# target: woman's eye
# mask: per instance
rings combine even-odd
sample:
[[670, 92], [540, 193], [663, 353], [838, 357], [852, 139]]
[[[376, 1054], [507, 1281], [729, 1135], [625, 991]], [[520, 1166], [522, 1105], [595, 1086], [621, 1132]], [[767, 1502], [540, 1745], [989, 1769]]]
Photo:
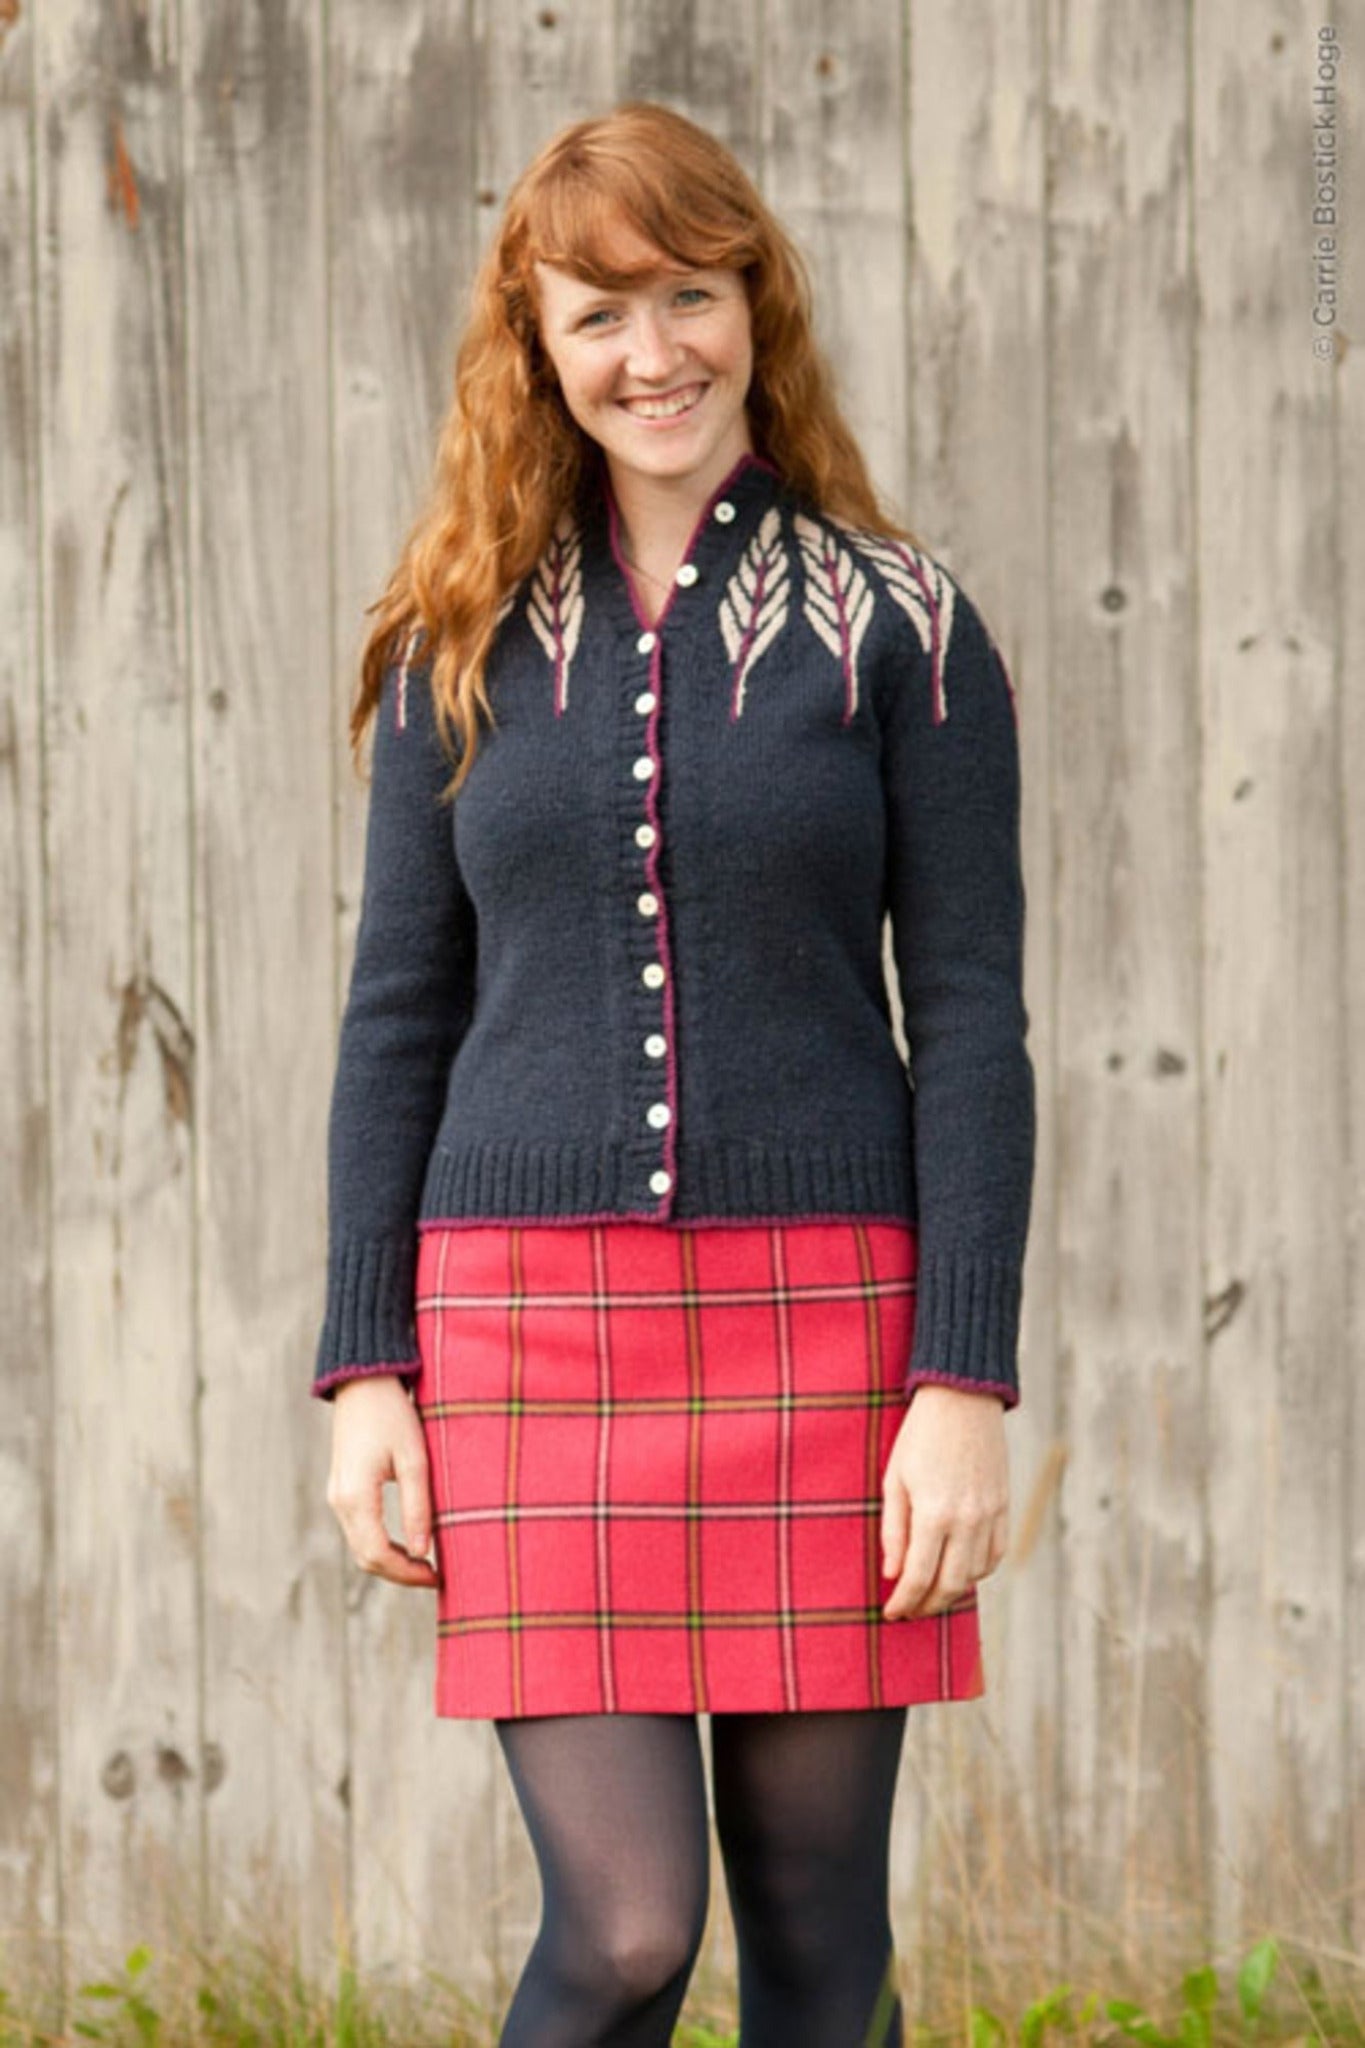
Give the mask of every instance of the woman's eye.
[[711, 295], [703, 286], [682, 287], [678, 294], [679, 299], [696, 301], [708, 299]]
[[579, 326], [584, 328], [592, 326], [611, 317], [611, 309], [605, 308], [599, 308], [588, 314], [579, 322]]

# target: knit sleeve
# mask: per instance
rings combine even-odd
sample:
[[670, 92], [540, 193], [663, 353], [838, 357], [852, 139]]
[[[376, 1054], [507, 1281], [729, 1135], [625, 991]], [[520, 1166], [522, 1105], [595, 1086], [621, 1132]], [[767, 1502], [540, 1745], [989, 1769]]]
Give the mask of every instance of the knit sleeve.
[[406, 671], [396, 662], [387, 670], [374, 722], [361, 910], [331, 1098], [327, 1152], [328, 1248], [324, 1313], [311, 1392], [327, 1400], [346, 1379], [386, 1371], [412, 1381], [420, 1365], [415, 1332], [416, 1224], [428, 1158], [442, 1116], [449, 1068], [473, 1013], [476, 940], [474, 911], [457, 869], [451, 807], [436, 800], [453, 770], [437, 732], [427, 669]]
[[999, 1395], [1007, 1410], [1020, 1403], [1017, 1346], [1035, 1151], [1035, 1098], [1022, 987], [1025, 902], [1020, 850], [1020, 769], [1013, 685], [985, 622], [964, 591], [930, 562], [916, 633], [905, 636], [906, 655], [886, 676], [883, 767], [888, 835], [888, 903], [913, 1090], [919, 1249], [914, 1337], [905, 1385], [908, 1396], [924, 1382], [943, 1382]]

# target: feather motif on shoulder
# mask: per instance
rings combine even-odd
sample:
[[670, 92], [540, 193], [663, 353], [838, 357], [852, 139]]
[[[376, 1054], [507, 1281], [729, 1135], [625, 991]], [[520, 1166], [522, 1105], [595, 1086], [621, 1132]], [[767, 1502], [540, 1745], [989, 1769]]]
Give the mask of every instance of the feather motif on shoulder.
[[422, 634], [422, 628], [419, 622], [409, 633], [400, 662], [396, 683], [395, 728], [400, 731], [407, 728], [407, 699], [409, 675]]
[[570, 512], [562, 513], [549, 543], [536, 568], [527, 605], [528, 618], [552, 665], [555, 714], [560, 716], [567, 705], [568, 670], [578, 647], [584, 613], [581, 534]]
[[787, 621], [789, 609], [789, 560], [782, 536], [781, 518], [776, 508], [769, 508], [723, 593], [719, 613], [720, 627], [732, 668], [731, 720], [741, 716], [747, 677]]
[[907, 542], [855, 528], [845, 528], [857, 549], [876, 566], [892, 598], [912, 622], [930, 659], [932, 717], [935, 724], [943, 722], [948, 712], [944, 681], [948, 648], [953, 623], [955, 586], [950, 576], [934, 559]]
[[859, 565], [827, 525], [798, 514], [794, 522], [801, 549], [805, 584], [804, 611], [808, 622], [840, 663], [845, 685], [845, 721], [852, 718], [858, 707], [858, 655], [873, 609], [873, 594]]

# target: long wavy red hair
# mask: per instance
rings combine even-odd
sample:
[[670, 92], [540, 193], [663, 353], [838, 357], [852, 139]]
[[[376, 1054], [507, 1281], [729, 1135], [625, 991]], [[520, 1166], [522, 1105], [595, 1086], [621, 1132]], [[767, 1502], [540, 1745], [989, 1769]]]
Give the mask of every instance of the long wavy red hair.
[[728, 148], [683, 115], [654, 102], [632, 101], [564, 128], [540, 149], [510, 191], [500, 225], [474, 280], [471, 312], [457, 351], [452, 400], [440, 429], [432, 485], [382, 595], [367, 611], [377, 615], [364, 649], [349, 734], [356, 757], [390, 663], [421, 631], [423, 660], [430, 656], [435, 717], [457, 770], [445, 794], [455, 794], [474, 762], [479, 715], [494, 723], [484, 672], [502, 600], [534, 566], [596, 451], [565, 407], [538, 333], [534, 265], [548, 261], [604, 289], [620, 290], [637, 280], [610, 268], [606, 255], [622, 222], [673, 261], [691, 268], [734, 268], [744, 275], [751, 313], [754, 371], [748, 401], [753, 445], [813, 506], [853, 524], [916, 542], [885, 510], [835, 396], [833, 378], [814, 337], [809, 278], [801, 256]]

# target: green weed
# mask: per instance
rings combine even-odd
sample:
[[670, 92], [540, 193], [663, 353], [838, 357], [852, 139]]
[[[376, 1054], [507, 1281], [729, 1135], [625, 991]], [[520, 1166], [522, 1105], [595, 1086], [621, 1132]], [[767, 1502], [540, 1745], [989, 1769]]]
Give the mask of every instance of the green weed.
[[[448, 1987], [454, 2010], [442, 2013], [431, 1995], [415, 2001], [416, 2018], [368, 1996], [352, 1963], [343, 1958], [329, 1990], [306, 1983], [297, 1968], [265, 1953], [167, 1959], [160, 1967], [146, 1943], [127, 1954], [120, 1972], [81, 1982], [73, 1993], [65, 2031], [53, 2032], [16, 2011], [13, 1996], [0, 1987], [0, 2048], [78, 2048], [85, 2042], [107, 2043], [107, 2048], [493, 2048], [499, 2023]], [[1107, 1997], [1064, 1983], [1026, 2005], [1014, 2019], [979, 2002], [933, 2026], [913, 2016], [909, 1995], [901, 1993], [905, 2048], [1044, 2048], [1060, 2040], [1113, 2048], [1135, 2041], [1143, 2048], [1266, 2048], [1285, 2043], [1304, 2048], [1365, 2048], [1365, 2030], [1356, 2007], [1329, 1994], [1312, 1959], [1296, 1972], [1289, 1968], [1283, 1944], [1268, 1936], [1251, 1948], [1226, 1989], [1212, 1965], [1192, 1969], [1181, 1978], [1173, 2015], [1165, 2019], [1132, 1998]], [[727, 2015], [700, 2012], [700, 1994], [674, 2034], [674, 2048], [738, 2048], [739, 2035]], [[896, 1999], [897, 1975], [889, 1972], [862, 2048], [885, 2048]], [[1290, 1977], [1282, 2014], [1270, 2013], [1271, 1987], [1280, 1973]]]

